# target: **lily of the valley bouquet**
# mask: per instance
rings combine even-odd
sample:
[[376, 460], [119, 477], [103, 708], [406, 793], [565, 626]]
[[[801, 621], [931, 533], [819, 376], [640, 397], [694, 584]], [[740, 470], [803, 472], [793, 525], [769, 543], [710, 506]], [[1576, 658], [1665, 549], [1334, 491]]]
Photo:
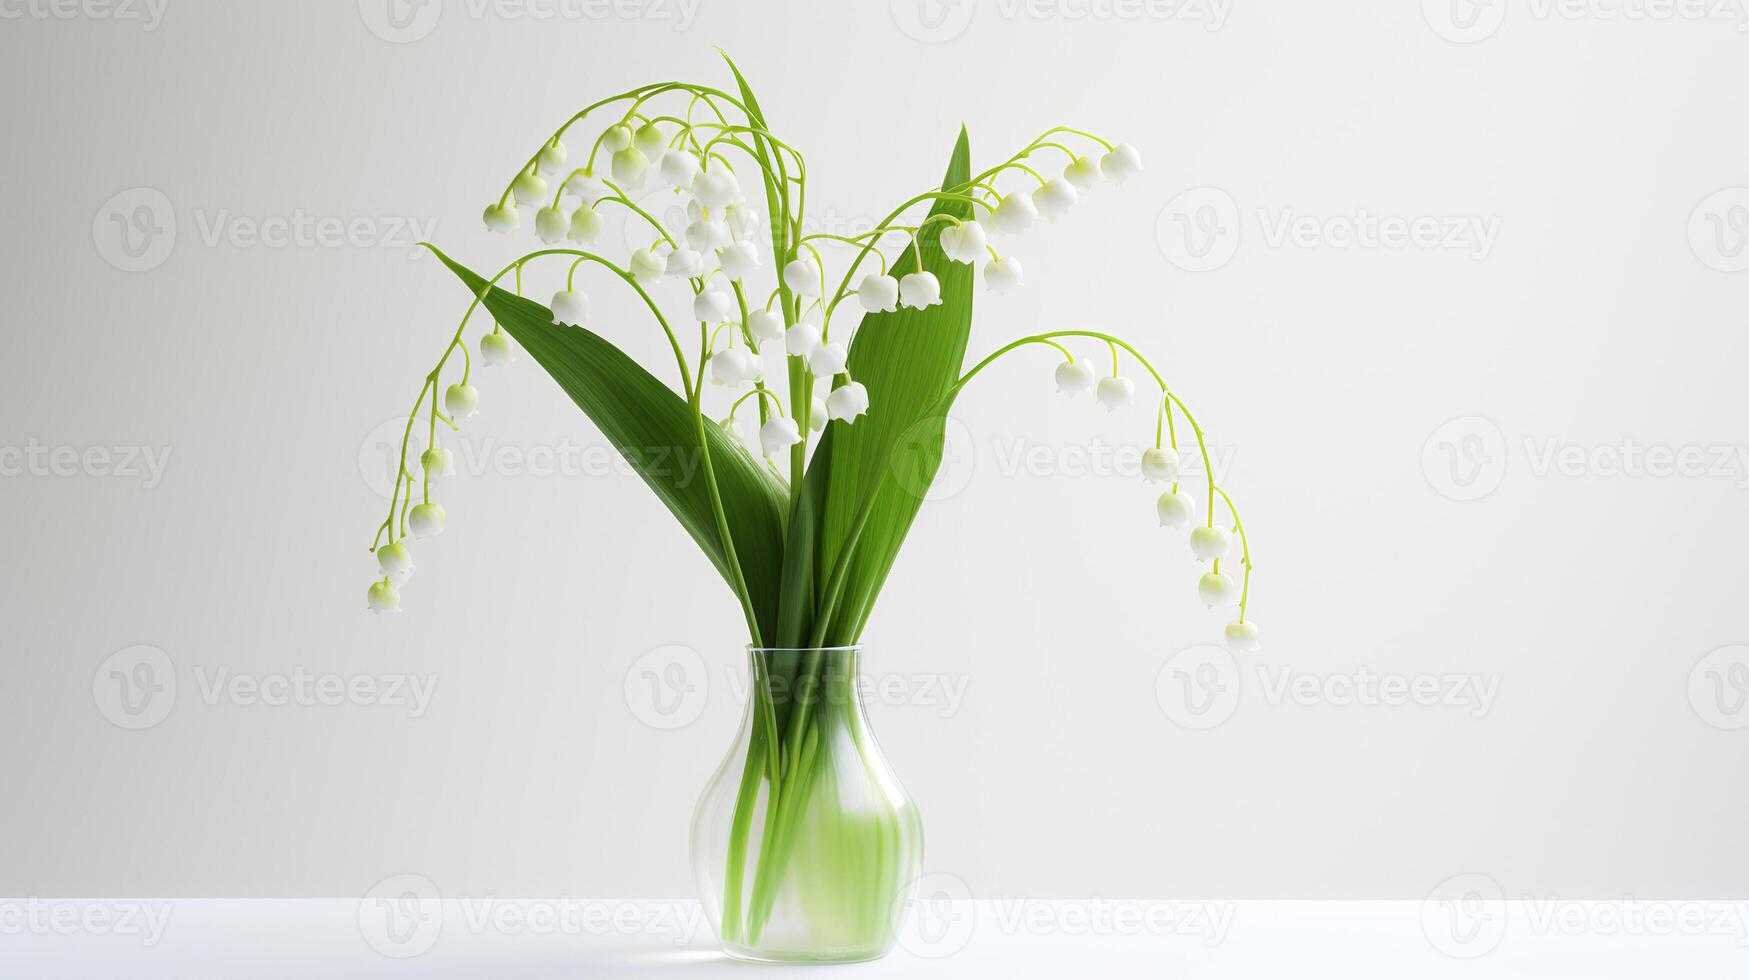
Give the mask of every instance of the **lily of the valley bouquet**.
[[[511, 363], [518, 345], [560, 385], [666, 505], [721, 574], [746, 620], [752, 682], [739, 738], [700, 801], [693, 824], [693, 861], [708, 911], [729, 953], [759, 959], [854, 960], [887, 952], [921, 866], [921, 831], [915, 807], [876, 748], [858, 693], [859, 638], [942, 457], [946, 413], [971, 380], [1011, 353], [1038, 350], [1054, 358], [1055, 387], [1116, 412], [1139, 400], [1149, 413], [1143, 476], [1160, 485], [1159, 524], [1189, 530], [1189, 549], [1208, 566], [1197, 587], [1208, 606], [1237, 607], [1225, 639], [1239, 652], [1256, 648], [1259, 631], [1245, 614], [1252, 565], [1243, 525], [1208, 463], [1203, 431], [1168, 381], [1125, 339], [1094, 329], [1060, 329], [1019, 337], [965, 368], [976, 278], [998, 292], [1020, 287], [1024, 273], [1010, 249], [1040, 219], [1061, 219], [1085, 192], [1122, 181], [1142, 166], [1138, 150], [1077, 129], [1056, 126], [997, 165], [973, 172], [963, 129], [939, 185], [918, 191], [864, 235], [805, 233], [809, 167], [798, 147], [770, 127], [750, 87], [731, 63], [737, 92], [677, 81], [642, 86], [588, 105], [539, 146], [483, 216], [490, 229], [511, 234], [530, 223], [543, 244], [487, 278], [436, 252], [473, 295], [465, 316], [421, 386], [408, 419], [393, 496], [373, 546], [381, 577], [367, 591], [370, 609], [397, 611], [418, 544], [443, 532], [448, 518], [436, 495], [454, 460], [437, 438], [478, 411], [477, 369]], [[665, 383], [595, 330], [589, 295], [610, 289], [637, 296], [673, 354]], [[1195, 491], [1179, 484], [1181, 441], [1187, 431], [1209, 479]], [[610, 223], [624, 223], [631, 254], [602, 246]], [[678, 207], [646, 208], [652, 186]], [[409, 458], [416, 426], [429, 448]], [[524, 296], [536, 280], [545, 304]], [[1124, 372], [1139, 369], [1146, 393]]]

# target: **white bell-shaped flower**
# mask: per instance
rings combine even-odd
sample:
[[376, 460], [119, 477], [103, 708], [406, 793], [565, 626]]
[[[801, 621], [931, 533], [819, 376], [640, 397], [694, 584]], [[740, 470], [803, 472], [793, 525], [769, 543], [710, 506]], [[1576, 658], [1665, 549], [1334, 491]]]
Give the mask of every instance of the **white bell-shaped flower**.
[[402, 584], [410, 577], [416, 569], [409, 550], [403, 541], [395, 541], [378, 548], [376, 553], [379, 570], [391, 583]]
[[659, 281], [665, 273], [667, 264], [665, 258], [656, 254], [654, 245], [633, 253], [630, 264], [630, 272], [639, 282], [647, 286]]
[[554, 141], [542, 147], [538, 155], [538, 165], [541, 171], [548, 174], [556, 173], [563, 167], [568, 155], [567, 149], [562, 142]]
[[723, 208], [740, 197], [740, 187], [732, 174], [723, 166], [714, 164], [705, 168], [691, 186], [691, 193], [703, 206], [715, 210]]
[[476, 415], [480, 398], [476, 387], [470, 384], [454, 383], [446, 389], [444, 401], [446, 411], [452, 419], [464, 419]]
[[408, 516], [409, 526], [414, 537], [418, 539], [428, 539], [442, 533], [446, 524], [446, 514], [443, 507], [436, 503], [422, 503], [413, 507]]
[[869, 395], [863, 383], [852, 381], [833, 390], [826, 399], [826, 408], [831, 419], [849, 422], [866, 413], [869, 405]]
[[588, 244], [599, 237], [605, 225], [605, 219], [599, 210], [584, 202], [571, 215], [568, 231], [571, 240], [581, 244]]
[[1142, 169], [1142, 159], [1138, 149], [1127, 143], [1121, 143], [1116, 146], [1101, 159], [1101, 173], [1119, 184]]
[[633, 136], [632, 145], [638, 149], [649, 159], [655, 159], [666, 150], [667, 139], [657, 124], [653, 122], [649, 122], [638, 128]]
[[1198, 583], [1198, 593], [1203, 602], [1210, 608], [1235, 605], [1238, 601], [1239, 591], [1233, 579], [1225, 573], [1217, 572], [1209, 572], [1201, 576]]
[[395, 585], [388, 581], [380, 581], [371, 585], [367, 593], [367, 606], [370, 612], [381, 614], [399, 612], [399, 605], [400, 597]]
[[818, 326], [810, 321], [804, 320], [788, 328], [785, 335], [785, 350], [791, 356], [809, 356], [821, 347], [821, 332]]
[[1130, 404], [1134, 397], [1135, 385], [1130, 379], [1116, 376], [1101, 378], [1098, 383], [1096, 397], [1099, 404], [1106, 408], [1108, 412], [1113, 412]]
[[699, 275], [702, 270], [702, 258], [698, 252], [689, 248], [681, 247], [670, 252], [665, 261], [665, 271], [668, 276], [678, 278], [689, 278]]
[[611, 127], [604, 132], [601, 141], [601, 146], [610, 152], [618, 152], [630, 146], [634, 135], [628, 125], [620, 124]]
[[773, 416], [760, 429], [761, 446], [764, 454], [770, 456], [801, 442], [802, 438], [797, 424], [794, 419], [787, 416]]
[[682, 190], [690, 189], [701, 170], [698, 158], [690, 152], [674, 148], [662, 154], [657, 165], [659, 175], [666, 184]]
[[941, 304], [941, 287], [937, 278], [931, 272], [923, 271], [910, 273], [902, 277], [899, 284], [899, 304], [905, 307], [919, 309]]
[[950, 259], [964, 263], [972, 263], [984, 254], [987, 244], [987, 235], [983, 227], [976, 221], [966, 221], [958, 225], [944, 228], [940, 235], [940, 244], [943, 251]]
[[559, 325], [582, 326], [587, 325], [589, 314], [589, 303], [587, 295], [579, 291], [567, 289], [555, 293], [549, 305], [552, 312], [552, 322]]
[[1065, 213], [1076, 203], [1078, 196], [1074, 186], [1064, 178], [1059, 177], [1048, 181], [1033, 193], [1033, 202], [1039, 213], [1049, 220], [1054, 221]]
[[688, 245], [701, 252], [718, 248], [728, 243], [730, 239], [728, 228], [724, 222], [701, 217], [689, 223], [685, 231], [685, 237]]
[[798, 255], [784, 266], [782, 273], [784, 282], [795, 295], [818, 299], [823, 293], [822, 275], [819, 265], [808, 256]]
[[1023, 270], [1018, 259], [1011, 256], [1005, 256], [992, 261], [985, 266], [984, 277], [987, 286], [999, 293], [1004, 293], [1011, 288], [1021, 285], [1023, 280]]
[[613, 154], [611, 161], [611, 171], [614, 178], [622, 187], [629, 189], [640, 187], [650, 163], [644, 153], [635, 147], [628, 147]]
[[1079, 190], [1090, 189], [1102, 176], [1099, 158], [1089, 154], [1076, 158], [1064, 172], [1064, 177]]
[[900, 284], [897, 279], [889, 275], [876, 273], [866, 276], [859, 285], [857, 293], [859, 302], [868, 312], [889, 312], [897, 310]]
[[1247, 621], [1236, 621], [1227, 625], [1224, 631], [1226, 645], [1232, 653], [1248, 653], [1256, 651], [1260, 646], [1260, 632], [1255, 622]]
[[1190, 494], [1181, 490], [1168, 490], [1158, 497], [1156, 508], [1161, 527], [1177, 528], [1186, 526], [1194, 519], [1197, 507], [1195, 500]]
[[757, 373], [758, 367], [754, 356], [742, 348], [732, 347], [716, 352], [710, 357], [709, 366], [713, 380], [723, 384], [737, 386], [749, 380]]
[[735, 301], [725, 292], [712, 288], [706, 288], [698, 293], [694, 298], [692, 306], [695, 320], [705, 323], [714, 324], [723, 322], [733, 318], [735, 311]]
[[739, 201], [732, 201], [723, 207], [724, 218], [736, 238], [749, 239], [759, 226], [759, 214], [756, 208]]
[[997, 230], [1009, 235], [1018, 234], [1026, 230], [1038, 216], [1038, 212], [1030, 196], [1020, 193], [1013, 193], [1002, 199], [991, 216], [991, 223]]
[[785, 327], [782, 316], [777, 312], [767, 309], [757, 309], [750, 313], [747, 320], [747, 326], [755, 341], [762, 345], [767, 342], [781, 340], [784, 336]]
[[537, 210], [535, 224], [537, 234], [543, 242], [550, 245], [562, 242], [568, 233], [570, 226], [570, 218], [563, 210], [556, 206], [548, 206]]
[[741, 280], [759, 268], [760, 262], [759, 251], [751, 241], [730, 242], [717, 251], [718, 262], [724, 273], [732, 280]]
[[1178, 481], [1180, 470], [1180, 455], [1171, 447], [1154, 447], [1144, 451], [1141, 458], [1141, 470], [1145, 479], [1154, 483], [1171, 483]]
[[1205, 525], [1195, 528], [1189, 535], [1190, 547], [1199, 561], [1209, 561], [1225, 557], [1230, 552], [1232, 545], [1232, 534], [1222, 527]]
[[1060, 393], [1073, 397], [1081, 393], [1093, 390], [1096, 372], [1088, 360], [1066, 360], [1058, 364], [1055, 370], [1055, 380]]
[[454, 474], [455, 466], [453, 452], [446, 447], [436, 447], [427, 450], [421, 454], [421, 467], [428, 480], [434, 481]]
[[501, 204], [488, 205], [483, 212], [483, 220], [487, 228], [494, 233], [507, 233], [517, 227], [519, 223], [519, 212], [515, 207]]
[[844, 371], [848, 355], [846, 348], [840, 343], [830, 341], [809, 354], [809, 368], [818, 378], [831, 378]]
[[508, 335], [496, 331], [482, 336], [479, 345], [482, 363], [487, 367], [508, 366], [515, 362], [515, 352]]
[[817, 394], [813, 394], [810, 400], [809, 427], [814, 433], [823, 431], [829, 420], [829, 411], [826, 400]]
[[535, 171], [527, 171], [517, 177], [512, 186], [514, 197], [519, 204], [526, 205], [544, 204], [548, 194], [548, 182]]

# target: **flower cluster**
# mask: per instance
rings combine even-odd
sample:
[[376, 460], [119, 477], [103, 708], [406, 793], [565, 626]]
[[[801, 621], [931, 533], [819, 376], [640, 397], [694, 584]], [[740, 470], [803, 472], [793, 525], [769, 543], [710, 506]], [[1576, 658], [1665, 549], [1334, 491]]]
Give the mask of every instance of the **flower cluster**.
[[[746, 107], [715, 88], [664, 82], [605, 99], [577, 114], [537, 150], [482, 216], [487, 229], [506, 234], [522, 227], [525, 209], [543, 248], [516, 259], [491, 282], [513, 273], [518, 295], [534, 260], [563, 259], [569, 266], [547, 303], [554, 325], [587, 328], [592, 304], [579, 273], [597, 266], [608, 287], [633, 290], [654, 316], [674, 350], [683, 393], [694, 412], [704, 413], [707, 380], [728, 405], [718, 424], [739, 441], [736, 413], [750, 400], [758, 416], [757, 451], [772, 460], [788, 457], [790, 483], [799, 485], [812, 438], [835, 422], [851, 425], [871, 411], [870, 392], [850, 371], [848, 327], [834, 330], [836, 312], [849, 299], [866, 315], [941, 305], [943, 284], [923, 264], [922, 233], [935, 222], [940, 251], [952, 262], [980, 266], [983, 283], [998, 293], [1023, 285], [1021, 261], [995, 241], [1012, 242], [1041, 219], [1055, 222], [1101, 182], [1120, 184], [1142, 168], [1137, 149], [1064, 126], [1051, 129], [1006, 161], [955, 187], [934, 187], [905, 202], [871, 230], [859, 235], [805, 234], [801, 212], [808, 170], [802, 153], [758, 124]], [[429, 439], [415, 475], [404, 450], [390, 509], [374, 545], [380, 578], [368, 590], [371, 610], [398, 610], [398, 588], [414, 570], [408, 542], [440, 534], [447, 519], [431, 488], [454, 468], [449, 450], [436, 446], [438, 423], [453, 429], [478, 410], [464, 319], [413, 406], [406, 437], [423, 413]], [[1251, 561], [1235, 511], [1231, 531], [1214, 523], [1216, 487], [1210, 484], [1208, 524], [1191, 532], [1193, 553], [1212, 564], [1199, 589], [1210, 605], [1239, 604], [1240, 618], [1226, 632], [1234, 648], [1255, 648], [1257, 628], [1243, 617]], [[1135, 384], [1117, 372], [1120, 342], [1110, 337], [1113, 369], [1108, 377], [1049, 338], [1103, 334], [1066, 332], [1019, 341], [989, 359], [1027, 342], [1049, 343], [1067, 358], [1056, 370], [1057, 385], [1067, 394], [1090, 393], [1113, 412], [1135, 400]], [[1197, 506], [1179, 487], [1174, 405], [1190, 419], [1162, 381], [1161, 419], [1173, 438], [1147, 451], [1147, 478], [1171, 485], [1158, 502], [1161, 523], [1176, 527], [1192, 523]], [[477, 343], [482, 365], [509, 364], [514, 356], [512, 342], [496, 324]], [[625, 221], [625, 255], [599, 252], [612, 215]], [[697, 323], [699, 361], [688, 363], [672, 322]], [[1247, 584], [1238, 588], [1221, 568], [1236, 541]], [[458, 350], [464, 357], [460, 380], [441, 387], [446, 366]], [[746, 196], [742, 177], [752, 177], [764, 191], [764, 211]], [[960, 202], [964, 218], [940, 211], [913, 218], [939, 201]], [[616, 107], [599, 129], [584, 126], [592, 111]], [[588, 149], [575, 151], [565, 142], [580, 132]], [[1047, 177], [1044, 158], [1060, 159], [1062, 169]], [[671, 113], [655, 110], [662, 98], [677, 102]], [[652, 198], [673, 206], [646, 208]]]

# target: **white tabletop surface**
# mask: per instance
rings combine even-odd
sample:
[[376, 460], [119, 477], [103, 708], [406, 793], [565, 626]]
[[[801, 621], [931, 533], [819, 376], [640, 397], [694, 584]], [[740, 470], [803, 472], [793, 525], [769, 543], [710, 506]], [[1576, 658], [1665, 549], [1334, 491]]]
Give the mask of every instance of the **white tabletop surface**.
[[765, 967], [729, 960], [714, 949], [714, 935], [693, 901], [561, 899], [542, 900], [452, 899], [397, 908], [372, 900], [0, 900], [0, 977], [288, 978], [293, 977], [746, 977], [760, 970], [831, 970], [845, 977], [1274, 977], [1409, 978], [1474, 977], [1679, 978], [1749, 978], [1749, 901], [1475, 901], [1454, 902], [1170, 901], [996, 899], [937, 902], [910, 915], [900, 947], [882, 961], [833, 967]]

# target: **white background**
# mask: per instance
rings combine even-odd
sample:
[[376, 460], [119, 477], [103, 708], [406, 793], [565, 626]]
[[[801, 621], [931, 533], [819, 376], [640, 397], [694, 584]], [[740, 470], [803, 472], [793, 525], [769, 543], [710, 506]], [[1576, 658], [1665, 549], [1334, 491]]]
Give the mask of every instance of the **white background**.
[[[938, 178], [961, 120], [984, 167], [1054, 124], [1075, 124], [1140, 146], [1148, 169], [1012, 244], [1028, 270], [1022, 291], [977, 295], [973, 355], [1037, 328], [1106, 327], [1151, 353], [1204, 422], [1251, 532], [1264, 651], [1235, 660], [1203, 650], [1226, 621], [1195, 600], [1196, 567], [1181, 537], [1158, 529], [1130, 449], [1152, 437], [1148, 406], [1114, 416], [1054, 394], [1048, 354], [1019, 354], [962, 398], [941, 496], [924, 509], [867, 632], [870, 670], [897, 692], [870, 707], [884, 747], [926, 818], [929, 869], [983, 895], [1415, 898], [1468, 874], [1512, 898], [1742, 895], [1749, 713], [1743, 365], [1749, 293], [1749, 40], [1741, 8], [1650, 8], [1406, 2], [1046, 3], [461, 3], [405, 8], [397, 29], [379, 2], [70, 6], [0, 0], [4, 333], [0, 397], [0, 608], [5, 676], [0, 688], [0, 895], [350, 896], [407, 873], [454, 895], [689, 895], [689, 810], [737, 723], [742, 622], [726, 588], [638, 480], [607, 465], [601, 436], [530, 360], [482, 376], [483, 410], [453, 445], [467, 473], [444, 491], [450, 530], [423, 549], [399, 617], [365, 615], [385, 422], [403, 413], [466, 303], [460, 285], [412, 247], [407, 218], [467, 264], [494, 269], [534, 243], [488, 236], [477, 217], [547, 133], [594, 98], [669, 77], [731, 85], [713, 45], [737, 57], [778, 130], [807, 154], [816, 227], [852, 231]], [[218, 675], [264, 681], [295, 674], [435, 683], [429, 704], [266, 704], [208, 689]], [[1345, 245], [1360, 213], [1495, 229], [1485, 248]], [[665, 351], [627, 297], [594, 288], [598, 328], [654, 368]], [[295, 216], [361, 222], [367, 242], [263, 244], [251, 232]], [[68, 468], [29, 465], [31, 447], [150, 447], [160, 476], [85, 457]], [[1381, 704], [1346, 698], [1355, 679], [1439, 685], [1436, 703]], [[143, 716], [126, 714], [115, 678], [144, 658], [160, 691]]]

